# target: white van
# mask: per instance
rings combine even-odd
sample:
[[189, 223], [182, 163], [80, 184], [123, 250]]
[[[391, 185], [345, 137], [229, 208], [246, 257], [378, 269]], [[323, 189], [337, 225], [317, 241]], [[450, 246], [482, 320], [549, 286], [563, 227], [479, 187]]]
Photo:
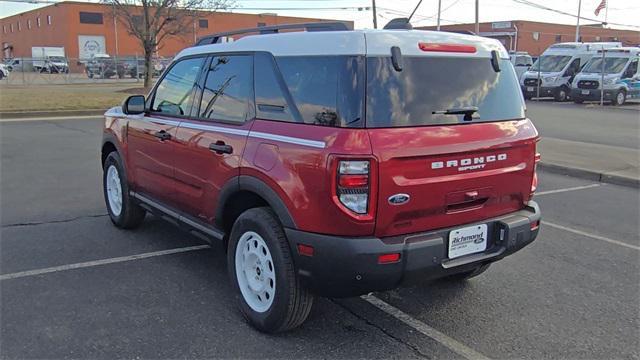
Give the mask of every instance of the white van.
[[528, 70], [533, 64], [532, 57], [526, 52], [513, 52], [513, 51], [509, 53], [510, 55], [510, 60], [515, 69], [518, 79], [522, 78], [522, 74]]
[[520, 83], [525, 99], [529, 99], [536, 96], [545, 97], [554, 97], [556, 101], [566, 101], [570, 93], [570, 86], [575, 76], [588, 61], [601, 49], [618, 48], [623, 45], [619, 42], [609, 42], [587, 43], [571, 42], [573, 43], [560, 43], [552, 45], [548, 48], [542, 54], [529, 70], [524, 73], [520, 79]]
[[640, 98], [640, 74], [638, 64], [640, 60], [640, 48], [636, 47], [624, 47], [602, 51], [598, 51], [598, 55], [593, 57], [585, 66], [581, 73], [577, 75], [572, 83], [571, 93], [571, 97], [576, 103], [580, 103], [591, 100], [595, 101], [599, 101], [601, 97], [601, 91], [604, 91], [603, 99], [615, 105], [623, 105], [627, 99]]

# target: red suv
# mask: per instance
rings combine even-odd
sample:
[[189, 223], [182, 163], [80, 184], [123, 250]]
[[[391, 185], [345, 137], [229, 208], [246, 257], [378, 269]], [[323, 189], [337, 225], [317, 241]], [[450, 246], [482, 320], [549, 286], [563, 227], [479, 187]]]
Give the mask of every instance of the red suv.
[[102, 155], [105, 198], [110, 218], [117, 227], [132, 228], [141, 224], [147, 212], [160, 216], [209, 241], [222, 241], [228, 250], [228, 270], [242, 312], [256, 328], [270, 333], [298, 327], [307, 318], [315, 295], [341, 297], [391, 289], [405, 283], [438, 278], [463, 279], [483, 273], [491, 263], [519, 250], [536, 239], [540, 222], [540, 209], [531, 199], [536, 188], [537, 131], [525, 114], [525, 107], [508, 53], [497, 40], [459, 34], [406, 30], [347, 31], [341, 24], [305, 24], [306, 32], [276, 32], [290, 27], [260, 28], [262, 34], [243, 37], [233, 42], [218, 42], [229, 33], [206, 37], [196, 46], [181, 51], [147, 97], [131, 95], [121, 107], [110, 109], [106, 114]]

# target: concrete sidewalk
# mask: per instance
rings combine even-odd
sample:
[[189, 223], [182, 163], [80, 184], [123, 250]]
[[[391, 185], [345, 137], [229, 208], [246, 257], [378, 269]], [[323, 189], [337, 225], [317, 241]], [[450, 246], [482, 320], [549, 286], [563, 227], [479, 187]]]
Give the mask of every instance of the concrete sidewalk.
[[543, 137], [539, 144], [539, 151], [542, 157], [541, 167], [550, 171], [589, 179], [604, 182], [636, 187], [640, 186], [640, 152], [636, 149], [621, 147]]

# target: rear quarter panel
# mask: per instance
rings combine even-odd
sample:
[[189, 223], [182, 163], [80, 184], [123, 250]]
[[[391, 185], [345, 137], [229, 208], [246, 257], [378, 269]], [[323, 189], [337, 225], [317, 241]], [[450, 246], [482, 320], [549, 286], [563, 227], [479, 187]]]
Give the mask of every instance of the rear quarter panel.
[[[259, 179], [272, 188], [284, 202], [299, 230], [318, 233], [351, 236], [359, 236], [372, 235], [374, 228], [374, 219], [362, 221], [347, 215], [332, 201], [332, 164], [330, 160], [333, 155], [347, 155], [351, 157], [371, 157], [371, 147], [368, 135], [365, 129], [348, 129], [269, 121], [256, 120], [249, 136], [242, 163], [241, 175], [248, 175]], [[285, 136], [290, 138], [316, 141], [326, 144], [323, 148], [302, 145], [284, 141], [255, 137], [260, 133], [265, 134]]]

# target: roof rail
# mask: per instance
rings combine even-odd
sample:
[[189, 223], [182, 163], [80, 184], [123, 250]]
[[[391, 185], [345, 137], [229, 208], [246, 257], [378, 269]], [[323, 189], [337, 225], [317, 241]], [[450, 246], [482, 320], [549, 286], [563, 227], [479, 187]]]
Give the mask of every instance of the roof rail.
[[327, 31], [343, 31], [352, 30], [343, 22], [316, 22], [314, 23], [284, 24], [280, 25], [266, 26], [246, 29], [242, 29], [209, 35], [203, 37], [199, 39], [195, 46], [197, 46], [220, 43], [221, 38], [235, 35], [251, 33], [258, 33], [261, 35], [278, 33], [282, 30], [303, 29], [308, 32]]

